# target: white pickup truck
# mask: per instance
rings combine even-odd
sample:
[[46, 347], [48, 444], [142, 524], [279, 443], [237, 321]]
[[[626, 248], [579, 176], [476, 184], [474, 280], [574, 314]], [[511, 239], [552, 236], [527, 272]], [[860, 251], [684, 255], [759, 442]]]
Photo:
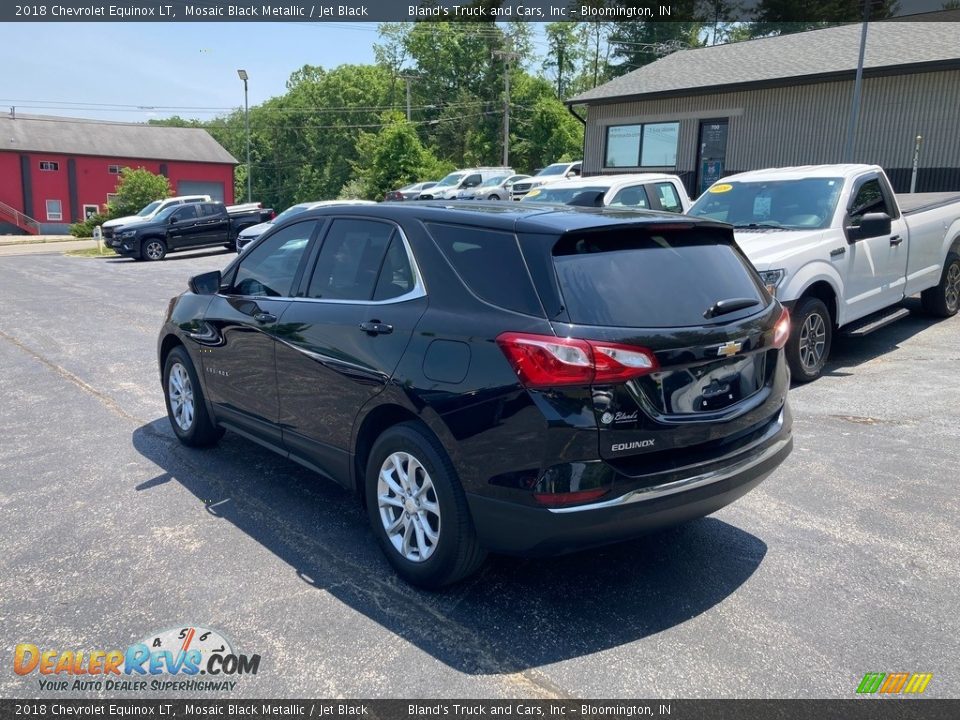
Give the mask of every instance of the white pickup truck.
[[803, 382], [818, 378], [829, 355], [833, 335], [838, 331], [861, 336], [910, 314], [900, 303], [907, 297], [920, 292], [924, 310], [940, 318], [956, 315], [960, 301], [960, 193], [933, 193], [895, 195], [881, 167], [849, 164], [767, 169], [728, 176], [712, 186], [695, 202], [688, 214], [732, 223], [739, 246], [757, 269], [766, 286], [792, 311], [792, 332], [786, 348], [794, 379]]

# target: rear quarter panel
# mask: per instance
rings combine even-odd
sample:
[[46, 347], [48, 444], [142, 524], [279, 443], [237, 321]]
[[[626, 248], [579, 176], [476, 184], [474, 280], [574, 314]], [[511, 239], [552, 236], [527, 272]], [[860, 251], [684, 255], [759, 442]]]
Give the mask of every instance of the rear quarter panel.
[[951, 248], [960, 238], [960, 203], [956, 203], [904, 216], [908, 231], [909, 252], [905, 293], [910, 295], [934, 286], [939, 283], [946, 257]]

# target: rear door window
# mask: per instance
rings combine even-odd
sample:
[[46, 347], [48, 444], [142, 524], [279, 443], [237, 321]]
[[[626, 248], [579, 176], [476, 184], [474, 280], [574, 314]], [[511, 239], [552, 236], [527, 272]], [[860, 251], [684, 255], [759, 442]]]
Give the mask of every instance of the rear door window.
[[[746, 262], [731, 243], [725, 241], [720, 231], [708, 227], [668, 232], [637, 230], [570, 234], [560, 239], [553, 248], [553, 261], [564, 302], [571, 321], [575, 324], [626, 327], [684, 327], [724, 322], [748, 316], [764, 308], [767, 300]], [[757, 300], [754, 306], [707, 320], [704, 315], [718, 300], [743, 299]]]
[[493, 305], [517, 312], [542, 317], [543, 311], [513, 233], [452, 225], [429, 224], [428, 229], [443, 253], [463, 282], [476, 296]]

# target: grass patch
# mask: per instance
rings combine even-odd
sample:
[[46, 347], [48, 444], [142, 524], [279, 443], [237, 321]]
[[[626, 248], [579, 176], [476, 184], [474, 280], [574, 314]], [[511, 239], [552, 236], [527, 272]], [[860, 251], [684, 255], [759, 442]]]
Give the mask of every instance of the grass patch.
[[119, 257], [113, 249], [106, 247], [100, 250], [96, 247], [86, 248], [66, 251], [65, 255], [76, 257]]

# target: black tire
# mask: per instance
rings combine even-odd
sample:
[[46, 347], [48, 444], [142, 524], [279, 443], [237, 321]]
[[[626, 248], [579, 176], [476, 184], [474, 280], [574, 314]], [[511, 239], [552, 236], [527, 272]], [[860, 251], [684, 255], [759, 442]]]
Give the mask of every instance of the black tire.
[[[479, 544], [463, 490], [449, 457], [436, 437], [422, 423], [405, 422], [387, 429], [373, 445], [368, 460], [365, 479], [366, 501], [369, 519], [375, 535], [389, 562], [403, 579], [416, 586], [434, 589], [453, 583], [475, 572], [485, 560], [486, 552]], [[388, 534], [385, 524], [390, 518], [403, 527], [397, 531], [405, 536], [407, 526], [416, 527], [416, 523], [431, 522], [426, 511], [412, 513], [388, 505], [383, 511], [396, 514], [385, 521], [381, 515], [378, 490], [381, 470], [386, 460], [396, 454], [410, 456], [422, 466], [425, 475], [415, 469], [414, 473], [419, 479], [418, 486], [425, 487], [428, 480], [433, 489], [423, 496], [424, 506], [429, 502], [439, 507], [436, 527], [429, 527], [437, 535], [436, 542], [431, 544], [424, 560], [409, 559], [396, 547]], [[398, 481], [397, 473], [391, 473], [393, 480]], [[415, 543], [417, 534], [410, 531]], [[398, 542], [403, 543], [403, 537], [397, 537]], [[410, 502], [418, 502], [411, 495]]]
[[487, 198], [490, 200], [495, 200], [499, 201], [501, 199], [499, 195], [497, 194], [492, 194]]
[[[214, 424], [208, 413], [201, 384], [189, 355], [183, 347], [175, 347], [168, 355], [164, 363], [163, 378], [163, 388], [168, 417], [174, 432], [183, 444], [193, 447], [208, 447], [217, 443], [225, 432]], [[182, 414], [178, 417], [174, 409], [172, 396], [174, 392], [171, 386], [171, 373], [176, 372], [175, 368], [182, 368], [190, 382], [189, 388], [192, 395], [193, 409], [189, 423], [181, 424], [181, 420], [185, 420]]]
[[956, 315], [960, 306], [960, 255], [951, 251], [947, 256], [939, 285], [921, 292], [921, 300], [924, 311], [936, 317], [946, 318]]
[[167, 246], [165, 242], [158, 238], [147, 238], [141, 242], [140, 255], [141, 259], [148, 261], [159, 261], [164, 259], [167, 253]]
[[829, 356], [832, 344], [833, 324], [828, 308], [823, 301], [815, 297], [806, 297], [800, 299], [795, 306], [791, 318], [791, 332], [785, 349], [793, 380], [803, 383], [813, 381], [819, 377]]

